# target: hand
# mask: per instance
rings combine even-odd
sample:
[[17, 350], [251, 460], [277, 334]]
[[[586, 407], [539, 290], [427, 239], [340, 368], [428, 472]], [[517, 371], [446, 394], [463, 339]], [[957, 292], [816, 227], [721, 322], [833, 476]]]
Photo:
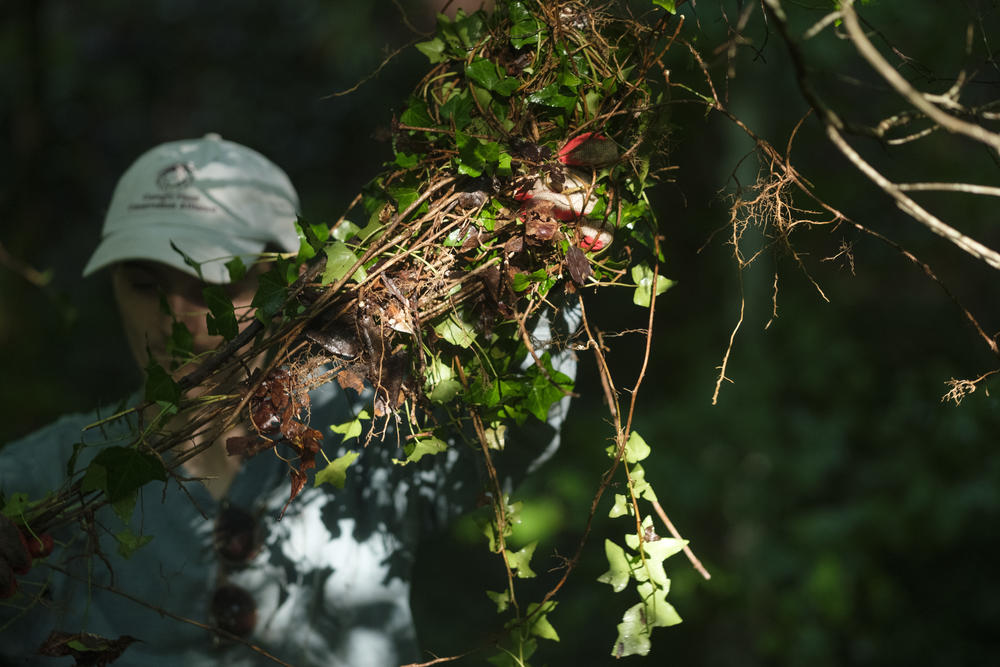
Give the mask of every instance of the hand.
[[38, 537], [26, 536], [17, 525], [6, 516], [0, 515], [0, 599], [11, 597], [17, 590], [17, 576], [27, 574], [30, 569], [35, 558], [42, 558], [51, 553], [53, 546], [53, 541], [50, 535], [44, 534]]

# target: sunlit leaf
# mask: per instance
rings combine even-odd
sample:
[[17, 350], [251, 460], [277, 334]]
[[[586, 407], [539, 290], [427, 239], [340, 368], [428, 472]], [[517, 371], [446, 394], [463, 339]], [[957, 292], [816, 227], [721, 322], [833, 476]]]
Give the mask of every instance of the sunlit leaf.
[[[633, 280], [637, 286], [633, 296], [633, 301], [636, 305], [649, 308], [652, 302], [654, 271], [646, 264], [640, 264], [632, 267], [631, 274]], [[668, 279], [661, 275], [657, 275], [656, 280], [655, 295], [661, 294], [674, 285], [674, 281]]]
[[550, 600], [541, 606], [541, 610], [536, 612], [539, 608], [539, 603], [532, 603], [528, 605], [527, 611], [527, 615], [533, 619], [529, 630], [532, 635], [545, 639], [558, 642], [560, 638], [548, 619], [548, 614], [552, 612], [558, 603], [554, 600]]
[[437, 454], [447, 450], [448, 446], [446, 442], [436, 437], [427, 437], [418, 439], [406, 445], [403, 449], [406, 454], [406, 460], [392, 459], [396, 463], [402, 465], [418, 462], [423, 456]]
[[459, 318], [456, 314], [452, 313], [436, 325], [434, 327], [434, 331], [445, 340], [454, 345], [464, 348], [471, 346], [475, 339], [475, 332], [473, 328], [470, 324]]
[[624, 549], [607, 538], [605, 544], [605, 550], [609, 565], [609, 570], [597, 578], [597, 582], [609, 584], [616, 593], [620, 592], [625, 589], [631, 576], [631, 569], [627, 558]]
[[346, 482], [347, 468], [359, 457], [359, 452], [353, 451], [349, 451], [328, 464], [325, 468], [317, 473], [314, 480], [314, 487], [326, 483], [330, 484], [336, 488], [343, 489]]
[[[334, 241], [326, 245], [325, 252], [328, 259], [320, 282], [325, 285], [341, 280], [357, 262], [358, 258], [348, 246], [341, 241]], [[367, 276], [363, 266], [359, 266], [351, 278], [357, 282], [362, 282]]]
[[507, 552], [507, 560], [509, 565], [519, 578], [532, 578], [537, 575], [530, 567], [530, 562], [538, 543], [532, 542], [516, 552]]

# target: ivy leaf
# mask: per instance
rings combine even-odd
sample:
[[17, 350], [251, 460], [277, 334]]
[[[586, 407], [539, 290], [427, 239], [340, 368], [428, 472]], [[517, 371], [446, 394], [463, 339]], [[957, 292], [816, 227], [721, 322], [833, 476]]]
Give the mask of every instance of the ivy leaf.
[[487, 89], [492, 91], [500, 80], [496, 64], [484, 58], [476, 58], [466, 66], [465, 73], [467, 78]]
[[231, 299], [221, 285], [208, 285], [201, 291], [209, 312], [206, 316], [207, 330], [210, 335], [221, 335], [227, 340], [231, 340], [238, 334], [238, 325]]
[[[645, 263], [633, 266], [631, 270], [631, 275], [633, 280], [637, 286], [633, 296], [633, 301], [636, 305], [649, 308], [652, 302], [654, 271]], [[659, 274], [656, 281], [655, 294], [660, 295], [676, 283]]]
[[[633, 430], [630, 434], [625, 446], [624, 459], [628, 463], [633, 464], [645, 459], [651, 453], [651, 448], [637, 432]], [[612, 445], [605, 449], [609, 457], [614, 458], [617, 452], [617, 445]]]
[[389, 190], [390, 197], [396, 202], [397, 210], [401, 213], [411, 206], [420, 196], [420, 192], [416, 187], [406, 186], [399, 186]]
[[486, 594], [497, 606], [497, 613], [503, 613], [508, 609], [510, 602], [510, 598], [509, 591], [496, 592], [488, 590], [487, 589]]
[[632, 509], [632, 505], [628, 502], [628, 498], [623, 494], [615, 494], [615, 502], [609, 513], [609, 518], [616, 518], [630, 513]]
[[181, 256], [185, 264], [193, 269], [200, 280], [204, 281], [201, 269], [201, 264], [196, 261], [183, 251], [171, 239], [170, 243], [170, 247]]
[[142, 486], [151, 481], [166, 481], [166, 472], [161, 462], [156, 456], [127, 447], [113, 446], [104, 449], [92, 460], [81, 481], [81, 491], [88, 492], [98, 490], [103, 491], [112, 503], [127, 499]]
[[2, 510], [3, 515], [13, 519], [20, 518], [24, 512], [30, 505], [28, 493], [14, 493], [7, 497]]
[[187, 326], [181, 321], [174, 320], [172, 324], [171, 336], [166, 340], [166, 351], [172, 357], [171, 365], [174, 366], [176, 359], [187, 359], [193, 356], [193, 336]]
[[502, 76], [495, 63], [483, 58], [476, 58], [466, 68], [465, 73], [467, 78], [486, 89], [497, 93], [505, 97], [510, 96], [520, 85], [517, 79]]
[[343, 441], [358, 437], [363, 431], [362, 422], [371, 418], [366, 410], [362, 410], [354, 420], [340, 424], [330, 425], [330, 430], [343, 436]]
[[287, 282], [283, 267], [278, 263], [272, 269], [260, 276], [258, 288], [251, 303], [252, 307], [256, 308], [255, 317], [265, 324], [282, 309], [287, 291]]
[[416, 166], [419, 162], [420, 158], [419, 154], [410, 154], [402, 152], [398, 152], [395, 156], [394, 164], [403, 169], [409, 169]]
[[428, 59], [431, 64], [435, 64], [446, 61], [448, 58], [445, 54], [445, 42], [439, 37], [434, 37], [436, 38], [415, 44], [416, 49], [424, 54]]
[[620, 592], [625, 589], [631, 576], [631, 568], [623, 548], [606, 538], [605, 545], [606, 554], [609, 564], [609, 570], [600, 576], [597, 581], [602, 583], [606, 583], [610, 585], [615, 593]]
[[393, 459], [393, 462], [401, 465], [405, 465], [419, 461], [423, 456], [437, 454], [447, 450], [448, 446], [446, 442], [436, 437], [430, 437], [428, 438], [421, 438], [407, 444], [404, 448], [406, 455], [406, 460]]
[[507, 557], [508, 563], [512, 570], [516, 572], [518, 578], [533, 578], [537, 575], [530, 567], [530, 561], [539, 542], [535, 541], [515, 552], [508, 552]]
[[[321, 280], [322, 285], [331, 284], [343, 278], [351, 268], [359, 260], [352, 250], [342, 241], [333, 241], [326, 246], [327, 262]], [[366, 279], [367, 275], [363, 266], [359, 266], [351, 278], [360, 283]]]
[[331, 462], [321, 471], [316, 474], [314, 480], [314, 487], [317, 487], [324, 483], [328, 483], [338, 489], [343, 489], [346, 481], [347, 468], [359, 457], [359, 452], [354, 451], [350, 451]]
[[536, 365], [530, 366], [526, 372], [531, 382], [525, 397], [525, 407], [536, 417], [541, 421], [546, 421], [551, 406], [560, 400], [565, 395], [563, 389], [568, 390], [572, 388], [572, 380], [567, 376], [557, 371], [552, 368], [549, 354], [545, 352], [540, 359], [548, 374], [548, 377], [540, 371]]
[[231, 282], [237, 282], [241, 280], [245, 277], [247, 270], [245, 265], [239, 256], [234, 256], [232, 259], [225, 263]]
[[141, 536], [135, 535], [130, 529], [126, 529], [113, 535], [117, 542], [117, 548], [118, 552], [123, 558], [128, 559], [139, 549], [152, 541], [153, 537], [149, 535]]
[[547, 618], [548, 614], [553, 611], [558, 602], [551, 600], [543, 604], [541, 611], [535, 612], [539, 607], [539, 603], [529, 603], [527, 610], [527, 614], [530, 618], [534, 613], [532, 624], [529, 630], [530, 634], [544, 639], [548, 639], [556, 642], [560, 641], [558, 634]]
[[399, 121], [404, 125], [415, 127], [431, 127], [434, 123], [433, 119], [428, 109], [426, 102], [416, 96], [411, 96], [407, 103], [406, 109], [400, 116]]
[[516, 50], [529, 45], [536, 44], [547, 35], [544, 27], [525, 6], [522, 2], [512, 2], [509, 7], [509, 14], [512, 24], [510, 30], [510, 43]]
[[[632, 655], [647, 655], [651, 647], [650, 638], [651, 630], [655, 627], [664, 627], [680, 623], [681, 619], [672, 605], [666, 601], [666, 592], [661, 590], [653, 590], [653, 586], [641, 583], [638, 589], [643, 601], [632, 606], [626, 611], [617, 627], [619, 633], [611, 653], [616, 658]], [[644, 595], [643, 586], [648, 587]]]
[[297, 234], [300, 244], [298, 254], [296, 260], [296, 264], [301, 264], [315, 256], [318, 251], [322, 248], [329, 236], [330, 232], [329, 228], [323, 224], [309, 224], [304, 221], [297, 219], [294, 223]]
[[645, 478], [644, 470], [640, 463], [635, 463], [630, 473], [634, 494], [650, 502], [656, 502], [657, 498], [652, 486]]
[[175, 406], [181, 399], [181, 390], [164, 368], [158, 364], [151, 355], [146, 367], [145, 400], [151, 402], [159, 403], [162, 407]]
[[472, 325], [459, 318], [454, 312], [434, 326], [434, 331], [442, 338], [450, 343], [459, 347], [466, 348], [470, 347], [473, 343], [475, 339], [475, 332]]
[[528, 101], [533, 104], [562, 109], [567, 111], [572, 110], [576, 103], [576, 98], [568, 96], [560, 92], [560, 87], [559, 83], [552, 83], [544, 88], [528, 96]]

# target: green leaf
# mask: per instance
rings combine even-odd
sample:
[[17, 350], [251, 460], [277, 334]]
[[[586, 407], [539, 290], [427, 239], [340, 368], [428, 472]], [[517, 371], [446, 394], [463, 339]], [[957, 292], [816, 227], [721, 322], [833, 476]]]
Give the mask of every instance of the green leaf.
[[559, 83], [553, 83], [540, 90], [528, 96], [528, 101], [533, 104], [562, 109], [567, 111], [572, 110], [576, 103], [576, 98], [562, 94]]
[[330, 430], [343, 436], [343, 441], [360, 436], [363, 430], [362, 421], [370, 419], [370, 415], [366, 410], [362, 410], [355, 419], [341, 424], [330, 425]]
[[392, 199], [396, 202], [397, 210], [401, 213], [411, 206], [420, 196], [420, 192], [418, 188], [410, 186], [401, 186], [390, 189], [388, 193]]
[[602, 583], [606, 583], [610, 585], [615, 593], [620, 592], [625, 589], [631, 576], [631, 568], [625, 553], [624, 549], [609, 539], [606, 539], [605, 544], [606, 555], [609, 563], [609, 570], [600, 576], [597, 581]]
[[360, 228], [352, 222], [344, 220], [333, 229], [331, 235], [333, 239], [346, 242], [353, 237], [360, 236]]
[[466, 66], [465, 71], [466, 77], [487, 89], [492, 91], [500, 80], [500, 76], [497, 67], [493, 62], [483, 58], [476, 58]]
[[[637, 432], [633, 430], [630, 434], [625, 446], [624, 460], [630, 464], [638, 462], [647, 458], [651, 451], [651, 449], [641, 436]], [[605, 450], [613, 459], [617, 451], [617, 445], [612, 445]]]
[[475, 339], [476, 335], [472, 325], [462, 319], [455, 313], [451, 313], [434, 327], [434, 331], [442, 338], [452, 344], [463, 348], [467, 348], [471, 346]]
[[265, 324], [282, 309], [287, 292], [287, 281], [284, 267], [277, 263], [272, 269], [260, 276], [257, 290], [251, 303], [252, 307], [256, 308], [255, 317]]
[[20, 518], [26, 509], [31, 505], [28, 494], [24, 493], [12, 493], [6, 500], [2, 510], [3, 515], [13, 519]]
[[400, 152], [396, 153], [394, 163], [402, 169], [409, 169], [419, 164], [420, 156], [416, 154], [411, 154]]
[[449, 121], [453, 122], [456, 128], [460, 130], [466, 127], [469, 123], [475, 107], [474, 102], [468, 93], [464, 91], [452, 94], [439, 108], [439, 113], [443, 121]]
[[315, 256], [317, 252], [321, 249], [329, 237], [330, 231], [326, 225], [322, 224], [309, 224], [302, 220], [297, 219], [294, 224], [300, 244], [296, 264], [301, 264]]
[[447, 60], [445, 53], [445, 43], [439, 36], [433, 39], [415, 44], [416, 49], [426, 56], [431, 64], [436, 64]]
[[526, 7], [522, 2], [512, 2], [509, 6], [508, 12], [512, 23], [510, 30], [510, 43], [516, 50], [529, 45], [536, 44], [547, 35], [544, 27]]
[[237, 282], [241, 280], [245, 277], [247, 270], [245, 265], [239, 256], [234, 256], [232, 259], [225, 263], [231, 282]]
[[570, 378], [552, 368], [550, 354], [544, 353], [540, 358], [548, 376], [540, 371], [537, 365], [532, 365], [524, 372], [531, 381], [525, 396], [525, 407], [536, 417], [541, 421], [547, 421], [549, 411], [552, 405], [562, 399], [566, 391], [570, 390], [574, 384]]
[[127, 493], [117, 500], [111, 503], [112, 509], [122, 522], [127, 525], [131, 520], [138, 498], [138, 488]]
[[88, 492], [98, 490], [103, 491], [112, 503], [126, 499], [142, 486], [151, 481], [166, 481], [166, 472], [160, 460], [152, 454], [141, 452], [133, 448], [114, 446], [103, 449], [88, 466], [81, 483], [81, 491]]
[[123, 558], [128, 559], [139, 549], [152, 541], [153, 536], [138, 536], [127, 529], [113, 535], [117, 542], [117, 548], [118, 552]]
[[652, 0], [653, 4], [663, 9], [672, 14], [676, 14], [676, 0]]
[[404, 448], [406, 455], [406, 460], [393, 459], [394, 463], [404, 465], [419, 461], [423, 456], [437, 454], [447, 450], [448, 446], [447, 443], [439, 438], [433, 437], [421, 438], [407, 444]]
[[537, 575], [530, 567], [530, 561], [538, 544], [537, 541], [529, 544], [517, 551], [507, 553], [507, 560], [510, 567], [516, 574], [518, 578], [533, 578]]
[[[652, 302], [654, 271], [646, 264], [640, 264], [632, 267], [631, 272], [633, 280], [637, 286], [633, 296], [633, 301], [636, 305], [649, 308]], [[655, 294], [660, 295], [676, 283], [659, 274], [656, 283]]]
[[181, 399], [181, 390], [164, 368], [157, 363], [151, 355], [146, 367], [145, 400], [151, 402], [155, 402], [163, 404], [176, 405]]
[[635, 463], [630, 472], [630, 477], [632, 482], [634, 494], [650, 502], [656, 502], [657, 498], [652, 486], [645, 478], [644, 470], [640, 463]]
[[553, 599], [543, 604], [541, 611], [532, 616], [539, 607], [539, 603], [529, 603], [527, 610], [527, 615], [533, 619], [532, 624], [529, 630], [530, 634], [542, 638], [558, 642], [560, 639], [554, 628], [550, 623], [547, 617], [557, 604]]
[[434, 403], [443, 404], [450, 401], [462, 392], [463, 387], [460, 381], [452, 378], [452, 379], [443, 380], [435, 385], [431, 392], [428, 394], [428, 398]]
[[509, 591], [495, 592], [486, 589], [485, 593], [497, 606], [497, 613], [503, 613], [508, 609], [510, 602], [510, 596]]
[[[189, 359], [193, 354], [193, 336], [187, 326], [181, 321], [173, 320], [172, 325], [171, 336], [166, 340], [166, 350], [172, 359]], [[177, 362], [171, 361], [172, 367]]]
[[666, 600], [666, 592], [654, 591], [643, 600], [627, 609], [617, 627], [619, 633], [611, 653], [616, 658], [632, 655], [647, 655], [651, 648], [650, 638], [651, 630], [655, 627], [663, 627], [680, 623], [681, 619], [674, 608]]
[[346, 482], [346, 478], [347, 468], [359, 457], [359, 452], [353, 451], [349, 451], [342, 456], [329, 463], [324, 469], [316, 474], [314, 481], [314, 488], [324, 483], [328, 483], [338, 489], [343, 489]]
[[465, 69], [466, 77], [486, 89], [507, 97], [519, 87], [519, 82], [515, 79], [502, 75], [495, 63], [483, 58], [475, 58]]
[[206, 316], [207, 330], [210, 335], [221, 335], [227, 340], [231, 340], [238, 334], [238, 325], [231, 299], [221, 285], [208, 285], [201, 291], [209, 312]]
[[632, 506], [625, 494], [615, 494], [615, 502], [609, 513], [609, 518], [615, 518], [631, 513], [632, 509]]
[[[322, 285], [331, 284], [342, 279], [357, 262], [358, 258], [350, 248], [341, 241], [333, 241], [326, 246], [327, 262], [321, 280]], [[367, 274], [363, 266], [359, 266], [352, 276], [353, 280], [360, 283], [366, 279]]]
[[418, 97], [411, 96], [407, 102], [406, 110], [400, 116], [400, 122], [404, 125], [415, 127], [433, 127], [434, 121], [429, 111], [426, 103]]
[[183, 251], [171, 240], [170, 243], [170, 247], [181, 256], [185, 264], [193, 269], [200, 280], [204, 280], [201, 270], [201, 264], [196, 261]]

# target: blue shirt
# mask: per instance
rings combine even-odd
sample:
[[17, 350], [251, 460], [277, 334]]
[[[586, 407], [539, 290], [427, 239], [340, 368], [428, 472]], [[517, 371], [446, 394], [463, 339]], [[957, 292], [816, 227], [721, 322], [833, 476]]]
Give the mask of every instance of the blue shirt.
[[[276, 664], [239, 641], [219, 641], [214, 632], [174, 617], [211, 625], [209, 604], [220, 578], [249, 592], [257, 607], [257, 621], [248, 641], [289, 664], [358, 667], [389, 667], [421, 659], [408, 600], [414, 556], [420, 539], [472, 507], [487, 485], [477, 450], [457, 440], [446, 451], [401, 467], [392, 460], [405, 458], [391, 431], [382, 441], [374, 440], [348, 470], [345, 488], [307, 484], [279, 522], [278, 517], [289, 496], [288, 465], [269, 450], [245, 462], [223, 502], [245, 509], [258, 520], [263, 544], [245, 568], [221, 567], [213, 542], [213, 526], [221, 508], [200, 482], [153, 482], [143, 488], [129, 528], [134, 534], [153, 538], [127, 559], [120, 554], [114, 535], [126, 527], [108, 506], [97, 511], [92, 521], [55, 532], [57, 550], [20, 580], [18, 596], [0, 602], [0, 653], [12, 664], [66, 664], [68, 659], [43, 658], [34, 654], [51, 631], [91, 632], [111, 639], [127, 634], [142, 640], [129, 646], [114, 665], [241, 665]], [[65, 483], [65, 464], [77, 442], [127, 444], [130, 428], [119, 421], [104, 429], [82, 430], [103, 416], [95, 413], [64, 417], [48, 427], [0, 450], [0, 486], [7, 495], [24, 491], [34, 500]], [[495, 456], [507, 481], [518, 478], [549, 457], [558, 445], [558, 429], [568, 408], [568, 397], [552, 406], [547, 424], [534, 420], [507, 433], [507, 449]], [[333, 382], [312, 391], [312, 426], [328, 434], [323, 450], [332, 458], [361, 445], [344, 446], [326, 426], [350, 421], [357, 409]], [[553, 367], [572, 377], [576, 364], [569, 351], [553, 353]], [[78, 467], [82, 468], [101, 448], [83, 448]], [[544, 341], [549, 332], [544, 321], [533, 334]], [[96, 536], [101, 553], [94, 553], [89, 535]]]

